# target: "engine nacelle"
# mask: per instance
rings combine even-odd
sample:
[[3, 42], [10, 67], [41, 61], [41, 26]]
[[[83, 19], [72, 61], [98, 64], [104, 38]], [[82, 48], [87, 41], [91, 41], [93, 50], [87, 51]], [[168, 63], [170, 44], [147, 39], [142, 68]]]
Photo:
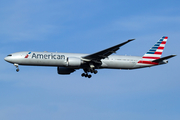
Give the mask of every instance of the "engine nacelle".
[[57, 67], [57, 70], [58, 74], [59, 74], [67, 75], [72, 73], [76, 70], [75, 69], [63, 67]]
[[72, 57], [68, 57], [67, 60], [67, 66], [72, 67], [79, 67], [81, 65], [82, 61], [80, 58]]

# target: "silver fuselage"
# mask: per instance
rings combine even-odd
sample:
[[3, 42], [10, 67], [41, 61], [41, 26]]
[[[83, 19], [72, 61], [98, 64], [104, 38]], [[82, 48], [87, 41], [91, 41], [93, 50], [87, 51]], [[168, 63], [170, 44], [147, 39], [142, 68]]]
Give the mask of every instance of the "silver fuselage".
[[[87, 54], [68, 53], [49, 52], [30, 52], [32, 53], [27, 56], [27, 53], [29, 52], [18, 52], [9, 55], [6, 57], [5, 58], [6, 61], [15, 64], [23, 65], [38, 66], [56, 66], [73, 68], [78, 69], [82, 68], [82, 66], [68, 66], [68, 63], [67, 58], [75, 58], [82, 59], [83, 55], [84, 56], [89, 55]], [[142, 59], [142, 57], [134, 56], [126, 56], [114, 55], [110, 55], [110, 56], [106, 58], [101, 60], [102, 63], [100, 67], [99, 68], [119, 69], [133, 69], [145, 67], [153, 66], [155, 65], [143, 64], [137, 62]], [[83, 60], [82, 60], [82, 64], [83, 64]]]

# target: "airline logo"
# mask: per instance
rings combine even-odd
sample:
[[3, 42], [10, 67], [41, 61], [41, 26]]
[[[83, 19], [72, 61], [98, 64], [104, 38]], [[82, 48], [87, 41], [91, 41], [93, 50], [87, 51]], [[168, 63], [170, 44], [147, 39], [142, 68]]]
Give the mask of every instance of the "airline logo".
[[[32, 53], [32, 57], [30, 58], [41, 59], [56, 59], [60, 60], [61, 59], [65, 59], [65, 55], [53, 54], [54, 53], [44, 54], [40, 54]], [[30, 56], [31, 52], [30, 52], [24, 57], [27, 58]]]
[[142, 58], [142, 60], [141, 60], [137, 63], [150, 64], [158, 65], [158, 63], [154, 62], [150, 62], [156, 59], [160, 59], [161, 56], [163, 51], [168, 38], [168, 37], [165, 36], [163, 37], [149, 50]]
[[65, 59], [65, 55], [53, 54], [54, 53], [43, 54], [39, 54], [33, 53], [32, 56], [32, 58], [39, 59], [57, 59], [58, 60]]
[[31, 53], [30, 51], [25, 57], [26, 58], [28, 58]]

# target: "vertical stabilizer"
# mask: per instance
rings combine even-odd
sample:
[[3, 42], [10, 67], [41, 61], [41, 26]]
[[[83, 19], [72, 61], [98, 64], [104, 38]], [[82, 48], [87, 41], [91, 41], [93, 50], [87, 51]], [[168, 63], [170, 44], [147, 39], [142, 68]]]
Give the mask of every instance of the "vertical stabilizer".
[[148, 52], [144, 53], [146, 54], [142, 57], [142, 61], [141, 59], [138, 63], [151, 64], [157, 64], [159, 63], [150, 62], [157, 59], [160, 59], [161, 56], [163, 51], [168, 38], [167, 36], [164, 36], [158, 41], [157, 42]]

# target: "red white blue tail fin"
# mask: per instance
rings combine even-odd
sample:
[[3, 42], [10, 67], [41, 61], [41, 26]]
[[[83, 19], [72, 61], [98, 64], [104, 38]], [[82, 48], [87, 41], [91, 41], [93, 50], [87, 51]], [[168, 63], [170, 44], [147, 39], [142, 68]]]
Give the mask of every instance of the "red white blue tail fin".
[[149, 51], [141, 58], [146, 59], [159, 59], [161, 56], [163, 51], [168, 38], [167, 36], [163, 36]]
[[142, 60], [141, 60], [137, 63], [152, 64], [157, 64], [159, 63], [151, 62], [152, 61], [153, 61], [157, 59], [160, 59], [161, 56], [163, 51], [168, 38], [167, 36], [162, 36], [164, 37], [160, 38], [160, 40], [158, 40], [156, 44], [147, 52], [146, 52], [142, 58]]

